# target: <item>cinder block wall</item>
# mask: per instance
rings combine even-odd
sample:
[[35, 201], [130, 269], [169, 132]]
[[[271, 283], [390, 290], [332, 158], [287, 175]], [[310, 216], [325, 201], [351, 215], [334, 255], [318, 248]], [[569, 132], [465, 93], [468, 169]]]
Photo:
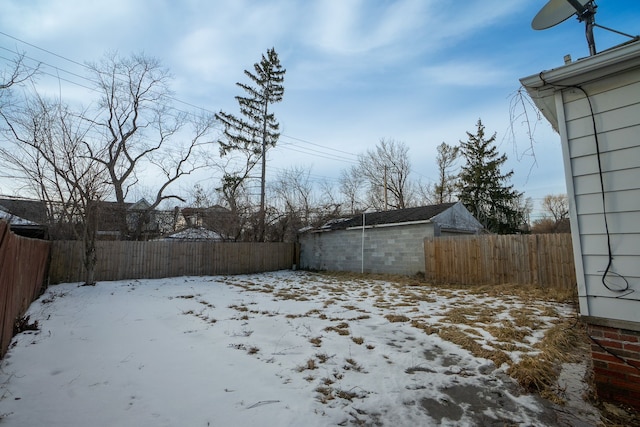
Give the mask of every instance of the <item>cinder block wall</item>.
[[[406, 274], [411, 275], [425, 270], [423, 240], [434, 235], [434, 223], [365, 228], [364, 233], [364, 272], [371, 273]], [[305, 269], [360, 272], [362, 268], [362, 229], [352, 229], [310, 233], [300, 235], [300, 267]]]
[[633, 407], [640, 411], [640, 332], [617, 327], [587, 324], [589, 335], [595, 340], [591, 344], [595, 384], [599, 398], [605, 401], [620, 403]]

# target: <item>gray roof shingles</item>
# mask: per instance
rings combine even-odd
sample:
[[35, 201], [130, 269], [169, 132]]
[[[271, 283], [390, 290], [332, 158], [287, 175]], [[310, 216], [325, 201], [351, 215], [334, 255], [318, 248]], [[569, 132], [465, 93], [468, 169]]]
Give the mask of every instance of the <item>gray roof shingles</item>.
[[[428, 220], [452, 207], [455, 203], [448, 203], [410, 208], [368, 213], [365, 214], [365, 226], [373, 225], [392, 224], [408, 222]], [[338, 222], [331, 224], [329, 228], [333, 230], [362, 226], [363, 215], [359, 214], [345, 221]]]

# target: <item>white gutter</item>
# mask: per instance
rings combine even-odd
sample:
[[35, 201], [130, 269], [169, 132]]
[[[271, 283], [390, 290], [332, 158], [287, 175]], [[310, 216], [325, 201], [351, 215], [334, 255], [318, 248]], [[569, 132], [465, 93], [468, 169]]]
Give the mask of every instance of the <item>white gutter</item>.
[[563, 88], [578, 85], [582, 85], [634, 68], [640, 67], [640, 41], [636, 40], [602, 52], [596, 55], [587, 57], [560, 67], [519, 79], [521, 84], [525, 87], [531, 98], [539, 109], [551, 124], [555, 131], [559, 131], [557, 106], [554, 94]]
[[[417, 221], [412, 221], [397, 223], [380, 224], [374, 225], [357, 226], [345, 228], [345, 230], [361, 230], [365, 228], [378, 228], [398, 226], [412, 225], [421, 224], [427, 224], [433, 222], [430, 220], [419, 220]], [[337, 230], [329, 230], [332, 231], [339, 231]]]
[[527, 88], [536, 89], [544, 87], [548, 83], [554, 85], [569, 86], [577, 84], [585, 84], [592, 80], [596, 80], [606, 76], [640, 66], [640, 40], [635, 41], [618, 46], [589, 57], [583, 58], [569, 64], [520, 79], [521, 83]]

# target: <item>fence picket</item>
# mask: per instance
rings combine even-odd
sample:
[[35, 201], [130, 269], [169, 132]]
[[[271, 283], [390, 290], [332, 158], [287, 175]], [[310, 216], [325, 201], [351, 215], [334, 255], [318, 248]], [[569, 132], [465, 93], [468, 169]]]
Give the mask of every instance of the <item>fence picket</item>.
[[570, 234], [541, 234], [539, 235], [493, 235], [442, 237], [429, 237], [424, 240], [425, 276], [429, 281], [448, 283], [481, 284], [497, 284], [501, 283], [530, 284], [547, 287], [569, 288], [575, 286], [576, 279], [573, 254], [573, 248]]
[[7, 350], [13, 335], [14, 322], [25, 313], [30, 304], [39, 294], [45, 282], [45, 276], [49, 254], [50, 245], [48, 241], [37, 240], [18, 236], [11, 232], [6, 222], [0, 220], [0, 359]]
[[[175, 277], [186, 275], [208, 275], [250, 273], [292, 268], [294, 255], [294, 243], [214, 242], [173, 242], [157, 241], [143, 242], [121, 241], [98, 241], [97, 249], [96, 281], [147, 278]], [[52, 283], [84, 281], [85, 269], [82, 262], [82, 243], [75, 241], [53, 241], [51, 251], [50, 279]]]

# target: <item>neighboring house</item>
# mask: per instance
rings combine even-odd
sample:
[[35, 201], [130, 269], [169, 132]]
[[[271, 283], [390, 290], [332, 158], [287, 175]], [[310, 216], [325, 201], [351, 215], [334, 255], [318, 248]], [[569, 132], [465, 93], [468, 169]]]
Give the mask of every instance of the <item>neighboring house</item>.
[[640, 408], [640, 138], [640, 41], [636, 40], [549, 71], [544, 71], [521, 80], [534, 102], [560, 135], [562, 147], [569, 204], [580, 313], [593, 342], [592, 351], [595, 384], [600, 398]]
[[[126, 215], [127, 227], [131, 230], [135, 230], [140, 219], [144, 215], [144, 223], [142, 227], [142, 234], [148, 238], [159, 235], [159, 224], [158, 211], [154, 210], [148, 211], [150, 205], [144, 198], [135, 203], [125, 203], [123, 210], [117, 202], [98, 201], [98, 211], [97, 234], [98, 239], [113, 240], [120, 238], [119, 215]], [[54, 225], [58, 227], [66, 225], [59, 223], [54, 224], [50, 221], [46, 202], [37, 200], [14, 198], [0, 198], [0, 210], [4, 211], [6, 215], [22, 219], [23, 221], [17, 221], [12, 225], [12, 229], [16, 234], [41, 238], [46, 235], [48, 227]], [[63, 227], [57, 231], [66, 230], [62, 238], [73, 238], [74, 235], [70, 228]], [[51, 216], [56, 217], [56, 204], [52, 202], [50, 209], [55, 212]], [[50, 230], [51, 234], [55, 234], [54, 230]]]
[[121, 238], [120, 221], [122, 215], [126, 215], [126, 223], [129, 231], [134, 231], [138, 226], [139, 221], [143, 221], [141, 231], [143, 237], [148, 238], [157, 237], [160, 233], [160, 226], [158, 216], [158, 211], [154, 210], [149, 211], [150, 203], [143, 198], [134, 203], [126, 203], [122, 206], [116, 202], [111, 202], [103, 201], [99, 202], [98, 214], [97, 235], [98, 239], [105, 240], [117, 240]]
[[48, 217], [45, 203], [37, 200], [33, 200], [16, 198], [0, 198], [0, 218], [8, 222], [12, 231], [16, 234], [26, 237], [45, 239], [48, 235], [47, 231]]
[[427, 237], [464, 234], [477, 234], [483, 229], [482, 225], [477, 221], [461, 203], [457, 202], [380, 212], [366, 213], [342, 220], [334, 220], [317, 229], [308, 229], [299, 235], [299, 241], [301, 246], [300, 267], [305, 269], [400, 274], [413, 274], [425, 271], [424, 240]]
[[226, 208], [219, 205], [215, 205], [207, 208], [200, 208], [188, 207], [182, 208], [182, 214], [188, 227], [215, 227], [221, 219], [225, 219], [231, 212]]
[[220, 205], [216, 205], [205, 208], [186, 207], [181, 210], [186, 228], [202, 228], [215, 231], [219, 235], [225, 240], [228, 240], [228, 237], [234, 234], [230, 231], [235, 223], [230, 210]]

